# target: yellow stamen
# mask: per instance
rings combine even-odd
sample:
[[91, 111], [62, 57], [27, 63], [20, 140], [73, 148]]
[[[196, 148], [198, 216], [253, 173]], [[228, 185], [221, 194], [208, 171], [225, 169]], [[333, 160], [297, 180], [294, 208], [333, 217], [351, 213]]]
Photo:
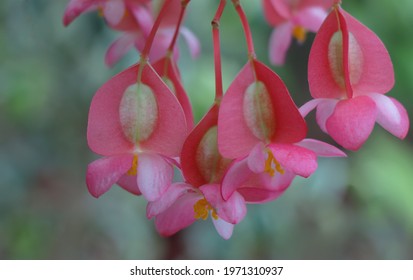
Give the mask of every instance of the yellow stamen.
[[205, 220], [208, 218], [209, 212], [210, 210], [211, 212], [211, 216], [216, 220], [218, 219], [218, 215], [217, 215], [216, 211], [205, 198], [198, 200], [195, 204], [193, 208], [194, 208], [195, 216], [193, 216], [197, 219], [201, 219]]
[[100, 7], [96, 10], [98, 11], [98, 15], [101, 17], [105, 17], [104, 16], [103, 8]]
[[[281, 165], [276, 159], [271, 151], [272, 150], [267, 149], [267, 154], [268, 156], [265, 162], [265, 166], [264, 171], [270, 175], [272, 178], [275, 174], [275, 170], [276, 171], [281, 174], [284, 174], [285, 172]], [[274, 166], [273, 164], [274, 162]]]
[[134, 176], [138, 175], [137, 174], [138, 162], [138, 155], [134, 155], [132, 163], [132, 167], [127, 171], [127, 175]]
[[300, 43], [304, 43], [304, 42], [306, 39], [307, 33], [306, 29], [301, 26], [295, 26], [293, 29], [292, 33], [294, 38]]

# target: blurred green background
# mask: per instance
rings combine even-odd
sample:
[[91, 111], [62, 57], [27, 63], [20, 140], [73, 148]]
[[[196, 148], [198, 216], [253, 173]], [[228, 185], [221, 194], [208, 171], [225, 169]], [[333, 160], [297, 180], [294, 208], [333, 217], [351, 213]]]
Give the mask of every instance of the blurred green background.
[[[27, 0], [1, 0], [0, 6], [0, 259], [159, 259], [168, 258], [203, 259], [413, 259], [413, 150], [412, 133], [402, 142], [377, 126], [362, 149], [358, 153], [348, 152], [348, 159], [320, 159], [318, 171], [309, 179], [297, 178], [285, 195], [273, 202], [263, 205], [249, 205], [247, 217], [236, 227], [232, 238], [227, 242], [220, 238], [210, 222], [199, 222], [171, 238], [162, 238], [156, 232], [152, 222], [145, 219], [145, 201], [116, 187], [97, 200], [88, 193], [84, 179], [87, 164], [98, 157], [87, 148], [86, 137], [88, 107], [96, 89], [116, 73], [137, 61], [138, 55], [132, 51], [111, 70], [104, 65], [104, 51], [118, 34], [108, 29], [96, 14], [85, 14], [65, 29], [61, 20], [67, 1]], [[409, 112], [413, 115], [413, 0], [345, 0], [342, 7], [378, 34], [390, 52], [395, 67], [396, 85], [389, 94], [402, 102]], [[194, 31], [202, 43], [202, 55], [195, 62], [189, 57], [183, 44], [180, 65], [184, 81], [199, 120], [211, 104], [214, 92], [214, 80], [210, 22], [219, 0], [192, 0], [185, 25]], [[232, 5], [228, 5], [221, 22], [224, 85], [225, 89], [246, 61], [246, 52], [242, 30]], [[315, 35], [311, 34], [303, 46], [294, 43], [288, 54], [286, 66], [274, 68], [287, 84], [296, 103], [300, 106], [310, 99], [306, 77], [308, 53]], [[271, 29], [263, 19], [260, 1], [242, 0], [252, 28], [258, 58], [268, 64], [267, 47]], [[309, 117], [310, 137], [333, 143], [316, 125], [313, 112]]]

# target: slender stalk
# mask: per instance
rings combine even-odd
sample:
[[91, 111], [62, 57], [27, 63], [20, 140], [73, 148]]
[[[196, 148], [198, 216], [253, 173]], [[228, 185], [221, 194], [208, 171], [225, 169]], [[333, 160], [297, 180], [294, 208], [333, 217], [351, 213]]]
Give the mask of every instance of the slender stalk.
[[242, 24], [247, 44], [248, 51], [248, 55], [250, 59], [255, 59], [256, 57], [255, 50], [254, 52], [254, 47], [251, 30], [246, 16], [244, 11], [239, 1], [240, 0], [232, 0], [234, 6], [238, 14]]
[[215, 15], [211, 23], [212, 27], [213, 44], [214, 56], [215, 78], [215, 88], [216, 86], [215, 95], [215, 102], [219, 102], [223, 95], [222, 73], [221, 60], [220, 38], [219, 27], [221, 17], [226, 4], [226, 0], [221, 0]]
[[181, 3], [181, 8], [179, 17], [175, 31], [173, 38], [168, 48], [168, 55], [173, 52], [174, 46], [175, 48], [176, 43], [179, 33], [180, 28], [182, 24], [185, 13], [186, 12], [186, 8], [190, 0], [182, 0]]

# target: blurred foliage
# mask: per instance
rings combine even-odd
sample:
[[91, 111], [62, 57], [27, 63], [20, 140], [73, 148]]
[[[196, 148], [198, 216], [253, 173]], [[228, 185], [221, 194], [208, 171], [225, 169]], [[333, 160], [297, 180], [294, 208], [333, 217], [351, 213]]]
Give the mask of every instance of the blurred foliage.
[[[218, 236], [211, 223], [198, 222], [170, 239], [162, 238], [155, 232], [152, 221], [145, 220], [145, 201], [114, 187], [98, 201], [88, 194], [84, 179], [87, 164], [98, 157], [88, 149], [85, 137], [89, 104], [96, 89], [117, 72], [136, 62], [138, 54], [132, 52], [111, 70], [103, 62], [105, 50], [117, 34], [106, 28], [101, 18], [94, 14], [84, 15], [65, 29], [60, 21], [67, 1], [25, 0], [2, 0], [0, 7], [0, 259], [146, 259], [169, 258], [210, 259], [413, 259], [413, 216], [412, 133], [402, 142], [377, 126], [370, 139], [358, 153], [348, 152], [348, 159], [321, 159], [317, 172], [309, 179], [297, 178], [286, 194], [276, 201], [263, 205], [249, 205], [247, 218], [236, 227], [232, 238], [226, 242]], [[396, 85], [390, 94], [403, 103], [411, 115], [413, 111], [413, 33], [413, 1], [344, 0], [343, 7], [377, 33], [389, 50], [395, 67]], [[180, 67], [198, 121], [211, 105], [214, 93], [214, 80], [210, 22], [219, 1], [193, 0], [189, 6], [186, 24], [200, 38], [203, 48], [201, 57], [194, 61], [188, 56], [183, 44]], [[246, 50], [241, 26], [232, 6], [228, 5], [221, 22], [224, 87], [228, 85], [246, 61]], [[306, 76], [308, 55], [314, 34], [303, 45], [293, 44], [284, 67], [274, 68], [287, 84], [298, 106], [310, 99]], [[264, 21], [259, 1], [242, 0], [252, 27], [258, 58], [268, 64], [267, 47], [271, 30]], [[332, 143], [331, 139], [319, 130], [311, 113], [309, 120], [310, 136]]]

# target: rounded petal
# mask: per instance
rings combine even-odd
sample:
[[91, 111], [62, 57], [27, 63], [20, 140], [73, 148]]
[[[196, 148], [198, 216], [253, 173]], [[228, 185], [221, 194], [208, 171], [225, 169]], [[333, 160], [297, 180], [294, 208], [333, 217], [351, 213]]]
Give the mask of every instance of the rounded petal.
[[103, 10], [104, 15], [109, 25], [114, 26], [115, 26], [120, 23], [125, 13], [125, 5], [124, 1], [106, 1]]
[[322, 101], [317, 105], [316, 120], [319, 126], [323, 132], [327, 133], [326, 123], [328, 119], [333, 113], [336, 106], [339, 101], [335, 99], [321, 99]]
[[141, 193], [137, 184], [137, 178], [135, 175], [131, 175], [125, 174], [117, 181], [117, 184], [122, 188], [131, 193], [135, 195], [141, 195]]
[[147, 212], [146, 214], [148, 219], [150, 219], [155, 216], [156, 216], [165, 211], [175, 203], [179, 198], [192, 190], [192, 186], [184, 183], [173, 183], [167, 190], [158, 200], [148, 203], [147, 208]]
[[125, 136], [120, 123], [119, 110], [121, 100], [126, 89], [137, 81], [138, 66], [134, 66], [127, 69], [114, 77], [104, 84], [96, 93], [92, 101], [89, 113], [87, 137], [89, 146], [95, 153], [106, 155], [114, 155], [134, 151], [135, 144], [139, 144], [139, 149], [146, 151], [150, 151], [173, 157], [179, 154], [187, 133], [187, 128], [183, 111], [178, 101], [165, 84], [156, 73], [150, 65], [145, 65], [142, 74], [142, 82], [152, 90], [157, 103], [158, 111], [158, 115], [156, 127], [148, 139], [142, 142], [136, 143], [130, 142]]
[[273, 71], [258, 61], [254, 60], [246, 65], [237, 76], [231, 84], [222, 100], [219, 113], [218, 124], [218, 142], [220, 151], [225, 158], [241, 158], [247, 156], [252, 148], [261, 140], [256, 137], [248, 126], [245, 117], [243, 106], [244, 96], [249, 86], [258, 80], [260, 82], [265, 85], [271, 101], [275, 122], [275, 131], [271, 137], [271, 141], [276, 142], [297, 142], [301, 140], [305, 137], [307, 130], [306, 124], [292, 100], [284, 83]]
[[377, 114], [376, 104], [374, 102], [370, 97], [364, 96], [360, 96], [352, 99], [339, 101], [333, 113], [327, 121], [326, 123], [326, 127], [329, 134], [336, 142], [345, 148], [351, 150], [358, 150], [367, 139], [373, 130]]
[[325, 19], [327, 15], [325, 8], [318, 6], [312, 6], [299, 11], [295, 15], [293, 20], [295, 24], [303, 27], [308, 30], [313, 32], [317, 32]]
[[248, 157], [248, 165], [249, 169], [255, 173], [260, 173], [264, 172], [265, 168], [265, 162], [266, 158], [265, 145], [261, 142], [260, 142], [252, 149]]
[[163, 236], [168, 236], [172, 235], [186, 227], [192, 224], [196, 220], [194, 210], [194, 206], [199, 199], [203, 199], [201, 195], [197, 193], [188, 193], [180, 197], [167, 209], [155, 217], [155, 226], [158, 232]]
[[133, 15], [134, 19], [138, 22], [140, 30], [143, 34], [145, 37], [149, 36], [151, 30], [154, 22], [153, 17], [150, 10], [145, 6], [140, 3], [137, 3], [133, 1], [130, 1], [126, 3]]
[[282, 168], [286, 171], [290, 171], [295, 174], [299, 175], [303, 177], [309, 177], [317, 168], [317, 159], [316, 154], [312, 151], [302, 147], [294, 145], [288, 144], [270, 144], [268, 147], [272, 152], [275, 158], [280, 164]]
[[229, 223], [222, 219], [218, 218], [219, 219], [212, 219], [214, 226], [218, 233], [223, 239], [228, 240], [232, 235], [234, 227], [234, 224]]
[[89, 191], [93, 196], [97, 198], [106, 192], [130, 169], [132, 165], [133, 155], [129, 154], [125, 154], [127, 155], [114, 156], [102, 158], [95, 161], [89, 164], [87, 168], [86, 181], [87, 186]]
[[173, 166], [166, 160], [161, 156], [157, 154], [146, 153], [142, 153], [138, 155], [137, 183], [143, 196], [149, 201], [154, 201], [160, 198], [165, 192], [172, 183], [173, 175]]
[[139, 34], [133, 33], [124, 33], [124, 34], [111, 44], [107, 51], [105, 55], [105, 63], [110, 67], [111, 67], [123, 57], [133, 46], [137, 36], [141, 36]]
[[231, 196], [238, 188], [242, 187], [245, 182], [254, 174], [249, 167], [247, 158], [234, 162], [229, 168], [222, 181], [221, 188], [222, 195], [225, 200], [228, 200]]
[[63, 23], [66, 27], [68, 25], [81, 14], [88, 11], [96, 9], [98, 6], [104, 2], [104, 0], [71, 0], [68, 4], [65, 10], [63, 18]]
[[273, 26], [277, 26], [290, 18], [291, 14], [291, 12], [289, 7], [284, 1], [272, 0], [263, 0], [262, 4], [263, 6], [263, 10], [265, 18], [269, 24]]
[[377, 121], [381, 126], [392, 134], [401, 139], [405, 138], [408, 132], [409, 128], [409, 120], [408, 115], [406, 110], [398, 101], [393, 98], [385, 96], [381, 94], [368, 94], [368, 96], [372, 98], [376, 104], [378, 112], [377, 117]]
[[199, 187], [206, 199], [216, 211], [219, 217], [227, 222], [232, 224], [236, 224], [240, 222], [245, 216], [247, 211], [244, 199], [239, 193], [235, 192], [226, 200], [222, 199], [220, 187], [218, 184], [210, 184]]
[[316, 153], [317, 156], [328, 157], [346, 157], [346, 154], [342, 151], [336, 147], [321, 141], [313, 139], [305, 139], [295, 144], [296, 145], [307, 149], [312, 151]]
[[287, 53], [292, 41], [292, 34], [293, 26], [291, 22], [287, 22], [276, 27], [272, 33], [270, 38], [269, 49], [269, 54], [271, 63], [275, 65], [280, 66], [284, 64]]

